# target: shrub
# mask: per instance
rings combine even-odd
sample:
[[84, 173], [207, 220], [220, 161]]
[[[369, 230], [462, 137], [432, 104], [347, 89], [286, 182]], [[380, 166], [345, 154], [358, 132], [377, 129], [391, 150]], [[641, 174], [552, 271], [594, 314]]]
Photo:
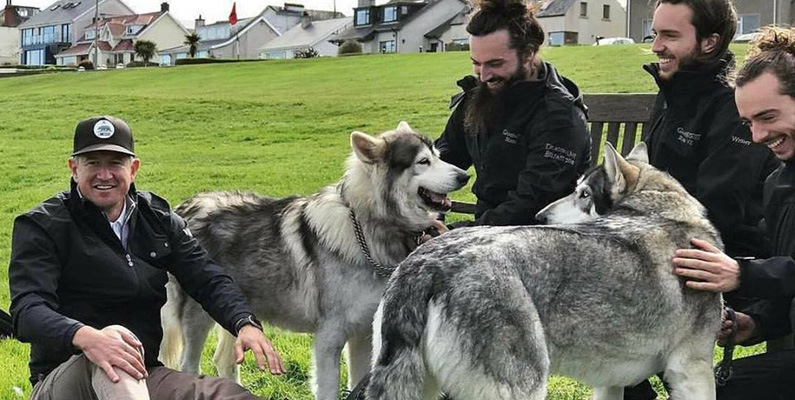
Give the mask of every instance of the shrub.
[[92, 61], [90, 60], [82, 60], [78, 65], [78, 67], [82, 67], [86, 70], [92, 70], [94, 69], [94, 65]]
[[468, 43], [464, 44], [462, 44], [454, 42], [450, 42], [445, 44], [445, 51], [469, 51], [469, 45]]
[[186, 65], [203, 64], [226, 63], [247, 62], [266, 61], [259, 59], [239, 59], [241, 60], [233, 59], [227, 59], [205, 58], [196, 58], [192, 59], [188, 58], [184, 58], [175, 60], [175, 65]]
[[338, 55], [353, 54], [362, 54], [362, 44], [354, 40], [345, 40], [340, 46], [338, 50]]
[[294, 54], [294, 58], [299, 59], [304, 59], [320, 57], [320, 54], [312, 47], [308, 47], [310, 48], [296, 50]]
[[142, 67], [155, 66], [159, 66], [159, 64], [157, 63], [151, 62], [145, 63], [142, 61], [133, 61], [127, 64], [126, 63], [126, 67], [131, 68]]

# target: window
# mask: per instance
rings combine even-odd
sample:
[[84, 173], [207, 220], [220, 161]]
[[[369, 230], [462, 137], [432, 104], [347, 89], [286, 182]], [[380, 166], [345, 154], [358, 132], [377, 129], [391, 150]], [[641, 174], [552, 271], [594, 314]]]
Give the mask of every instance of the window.
[[71, 25], [69, 24], [62, 24], [61, 27], [61, 42], [67, 43], [71, 42]]
[[44, 49], [39, 50], [25, 51], [25, 65], [42, 65], [45, 63], [44, 54]]
[[142, 27], [143, 26], [137, 25], [127, 25], [126, 28], [126, 35], [134, 35], [138, 33]]
[[653, 38], [654, 36], [652, 32], [652, 19], [643, 19], [642, 22], [642, 41], [645, 41], [644, 42], [649, 38]]
[[25, 46], [34, 44], [34, 40], [33, 29], [23, 29], [22, 34], [22, 45]]
[[564, 33], [562, 32], [550, 32], [549, 35], [549, 45], [552, 46], [560, 46], [564, 44]]
[[751, 33], [759, 29], [760, 25], [760, 14], [743, 14], [738, 16], [737, 35], [742, 34]]
[[47, 26], [39, 28], [39, 34], [41, 37], [42, 43], [54, 43], [56, 40], [56, 26]]
[[603, 5], [603, 19], [608, 20], [610, 19], [610, 5]]
[[86, 30], [85, 33], [85, 39], [94, 39], [95, 37], [95, 30]]
[[389, 41], [382, 41], [378, 44], [380, 48], [382, 53], [392, 53], [396, 52], [396, 43], [393, 39]]
[[360, 25], [366, 25], [370, 24], [370, 12], [369, 8], [367, 9], [362, 9], [356, 10], [356, 12], [355, 25], [359, 26]]
[[587, 11], [588, 7], [587, 6], [587, 2], [580, 2], [580, 17], [587, 17]]
[[395, 6], [389, 6], [391, 7], [387, 7], [383, 8], [384, 17], [383, 22], [392, 22], [397, 21], [398, 18], [397, 13], [397, 7]]

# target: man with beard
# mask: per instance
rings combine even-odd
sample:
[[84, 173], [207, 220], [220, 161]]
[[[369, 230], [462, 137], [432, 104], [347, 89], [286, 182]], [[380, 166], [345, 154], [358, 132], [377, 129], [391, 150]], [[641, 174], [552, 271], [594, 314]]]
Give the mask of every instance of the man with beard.
[[435, 144], [444, 160], [465, 170], [474, 164], [477, 177], [472, 189], [477, 198], [475, 220], [459, 222], [453, 225], [510, 225], [537, 224], [534, 215], [547, 204], [571, 192], [577, 178], [590, 164], [590, 136], [586, 127], [586, 116], [581, 94], [574, 83], [560, 75], [552, 65], [541, 60], [537, 53], [545, 37], [532, 9], [520, 0], [485, 0], [478, 5], [467, 26], [470, 36], [470, 54], [475, 76], [468, 76], [457, 82], [463, 91], [452, 98], [451, 107], [456, 107], [442, 135]]
[[[789, 334], [793, 329], [793, 298], [795, 294], [795, 57], [795, 29], [766, 28], [749, 51], [749, 58], [737, 75], [736, 103], [740, 114], [750, 127], [754, 141], [767, 145], [778, 159], [784, 162], [765, 182], [765, 217], [776, 257], [765, 259], [733, 259], [707, 243], [696, 244], [699, 249], [679, 249], [673, 261], [676, 274], [693, 279], [686, 284], [692, 289], [719, 292], [738, 291], [746, 295], [760, 298], [759, 302], [745, 312], [736, 312], [738, 329], [734, 342], [745, 345]], [[734, 371], [725, 386], [718, 387], [717, 395], [720, 400], [757, 398], [764, 399], [795, 399], [795, 350], [789, 349], [738, 359], [732, 366]], [[726, 321], [720, 335], [725, 339], [730, 331], [732, 325]]]
[[[660, 89], [651, 121], [653, 128], [642, 138], [648, 145], [651, 165], [668, 172], [705, 206], [711, 221], [721, 234], [726, 253], [732, 256], [768, 257], [770, 250], [769, 240], [759, 223], [762, 217], [762, 189], [765, 179], [779, 164], [764, 146], [752, 143], [751, 133], [738, 114], [733, 91], [729, 84], [729, 77], [734, 68], [734, 56], [727, 48], [736, 31], [737, 15], [730, 0], [657, 0], [652, 26], [655, 37], [651, 48], [660, 61], [643, 67], [652, 75]], [[625, 391], [625, 400], [643, 400], [657, 398], [647, 380], [638, 385]], [[727, 299], [734, 308], [746, 308], [748, 300], [728, 294]]]

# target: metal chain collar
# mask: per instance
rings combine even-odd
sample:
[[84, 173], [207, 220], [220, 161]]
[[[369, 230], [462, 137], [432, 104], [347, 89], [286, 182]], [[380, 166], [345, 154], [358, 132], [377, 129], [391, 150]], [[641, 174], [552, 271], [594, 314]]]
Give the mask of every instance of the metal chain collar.
[[363, 231], [356, 217], [353, 209], [349, 207], [350, 213], [349, 212], [350, 218], [354, 226], [355, 235], [361, 250], [370, 264], [372, 265], [375, 272], [379, 277], [389, 278], [397, 266], [385, 266], [379, 263], [373, 258], [367, 245]]

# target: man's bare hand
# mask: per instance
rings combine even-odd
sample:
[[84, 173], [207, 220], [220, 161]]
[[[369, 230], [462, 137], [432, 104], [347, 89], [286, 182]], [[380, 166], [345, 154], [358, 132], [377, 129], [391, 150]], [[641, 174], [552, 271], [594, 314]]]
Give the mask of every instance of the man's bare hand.
[[708, 242], [700, 239], [692, 239], [691, 242], [697, 249], [677, 249], [673, 261], [675, 274], [683, 277], [690, 278], [686, 283], [689, 288], [714, 292], [728, 292], [738, 289], [740, 285], [740, 268], [737, 262]]
[[245, 325], [240, 330], [235, 344], [236, 352], [236, 362], [239, 364], [243, 362], [245, 350], [249, 349], [254, 353], [259, 369], [264, 370], [267, 362], [270, 373], [274, 375], [280, 375], [287, 371], [280, 356], [271, 343], [260, 329], [250, 325]]
[[119, 325], [112, 325], [99, 330], [89, 326], [84, 326], [77, 330], [71, 343], [83, 352], [89, 360], [103, 370], [110, 380], [116, 384], [120, 379], [114, 368], [118, 368], [137, 379], [145, 379], [148, 375], [144, 362], [144, 352], [143, 345], [131, 331]]
[[[449, 231], [449, 230], [445, 224], [441, 221], [437, 220], [433, 220], [431, 227], [435, 229], [438, 233], [440, 235], [444, 233]], [[436, 237], [428, 234], [425, 234], [422, 239], [422, 243], [424, 243]]]
[[[758, 327], [753, 319], [749, 315], [739, 312], [735, 312], [735, 315], [738, 326], [737, 334], [734, 340], [734, 344], [742, 344], [750, 339], [759, 335]], [[718, 345], [725, 346], [732, 331], [732, 322], [727, 319], [722, 322], [722, 326], [718, 336]]]

